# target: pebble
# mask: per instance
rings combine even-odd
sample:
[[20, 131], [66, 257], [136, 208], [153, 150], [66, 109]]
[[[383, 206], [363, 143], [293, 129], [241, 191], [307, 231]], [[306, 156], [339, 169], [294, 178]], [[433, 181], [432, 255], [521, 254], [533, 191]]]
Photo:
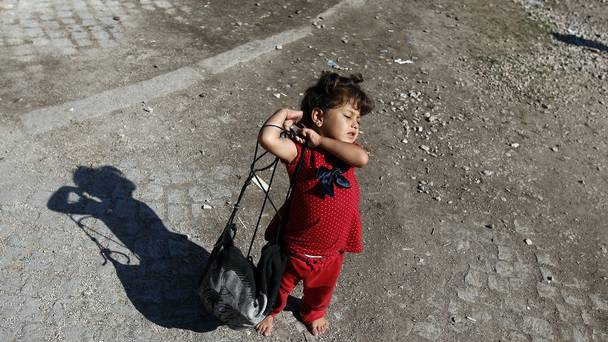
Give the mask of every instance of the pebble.
[[211, 205], [207, 204], [203, 204], [202, 207], [202, 209], [209, 210], [207, 209], [212, 209], [213, 207]]
[[532, 241], [528, 238], [527, 238], [523, 241], [528, 245], [532, 245]]
[[145, 107], [142, 109], [146, 112], [151, 113], [153, 112], [153, 108], [149, 107]]
[[560, 151], [558, 150], [560, 149], [556, 146], [552, 146], [554, 147], [551, 147], [551, 151], [556, 152]]
[[430, 151], [430, 147], [426, 145], [421, 145], [418, 147], [426, 152], [429, 152]]
[[518, 143], [511, 143], [510, 146], [514, 148], [517, 148], [521, 145]]
[[276, 45], [275, 48], [277, 50], [282, 50], [283, 49], [282, 45]]

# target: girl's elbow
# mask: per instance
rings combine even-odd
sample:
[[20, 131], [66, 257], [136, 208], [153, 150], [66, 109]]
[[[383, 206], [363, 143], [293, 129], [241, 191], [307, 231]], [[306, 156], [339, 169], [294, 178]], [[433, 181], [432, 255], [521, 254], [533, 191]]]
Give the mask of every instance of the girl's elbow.
[[365, 167], [367, 165], [369, 158], [367, 152], [363, 152], [359, 157], [355, 166], [359, 168]]
[[259, 144], [266, 150], [269, 150], [272, 145], [272, 137], [266, 136], [268, 135], [261, 134], [258, 139]]

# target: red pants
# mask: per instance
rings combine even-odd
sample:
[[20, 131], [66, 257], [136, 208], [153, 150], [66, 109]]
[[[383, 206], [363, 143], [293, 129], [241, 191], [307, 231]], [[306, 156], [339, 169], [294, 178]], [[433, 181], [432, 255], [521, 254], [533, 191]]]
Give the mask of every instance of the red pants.
[[275, 316], [285, 308], [288, 296], [301, 279], [303, 282], [303, 295], [300, 308], [300, 314], [302, 321], [306, 324], [310, 324], [311, 322], [324, 316], [326, 310], [329, 306], [334, 289], [342, 267], [343, 258], [342, 253], [334, 256], [319, 258], [309, 258], [305, 256], [289, 256], [286, 268], [281, 280], [281, 284], [275, 308], [270, 315]]

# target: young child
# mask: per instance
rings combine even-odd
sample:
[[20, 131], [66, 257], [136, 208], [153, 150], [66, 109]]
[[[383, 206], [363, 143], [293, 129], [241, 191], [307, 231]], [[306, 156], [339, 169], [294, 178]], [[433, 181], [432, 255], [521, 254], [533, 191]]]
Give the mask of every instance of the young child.
[[[368, 153], [355, 142], [358, 137], [361, 117], [373, 110], [373, 101], [357, 84], [363, 81], [361, 75], [341, 76], [335, 73], [324, 72], [316, 84], [307, 90], [301, 104], [301, 111], [283, 108], [274, 113], [265, 123], [259, 137], [260, 144], [284, 162], [291, 180], [303, 150], [305, 158], [292, 191], [292, 198], [288, 210], [288, 219], [279, 234], [282, 249], [288, 256], [287, 266], [283, 275], [275, 309], [255, 329], [261, 334], [268, 337], [272, 331], [274, 317], [284, 309], [289, 294], [299, 282], [303, 280], [303, 295], [300, 307], [300, 317], [314, 336], [324, 333], [328, 326], [325, 315], [342, 266], [344, 252], [358, 253], [362, 251], [361, 224], [359, 209], [360, 190], [354, 169], [364, 167], [368, 161]], [[297, 123], [303, 127], [295, 141], [281, 136], [281, 132]], [[304, 142], [309, 148], [303, 149]]]

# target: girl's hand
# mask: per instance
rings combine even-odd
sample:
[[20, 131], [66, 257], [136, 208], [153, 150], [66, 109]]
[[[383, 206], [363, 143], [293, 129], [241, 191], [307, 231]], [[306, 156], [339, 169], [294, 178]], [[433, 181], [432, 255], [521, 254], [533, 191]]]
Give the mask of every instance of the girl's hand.
[[287, 108], [283, 108], [279, 110], [279, 112], [283, 112], [285, 116], [285, 120], [283, 123], [283, 128], [288, 131], [291, 127], [291, 126], [299, 122], [303, 116], [303, 112], [298, 110], [295, 110]]
[[287, 108], [283, 108], [282, 110], [285, 111], [286, 115], [286, 120], [290, 120], [294, 123], [295, 123], [299, 122], [303, 115], [303, 112], [299, 110], [295, 110]]
[[302, 143], [305, 139], [308, 143], [308, 146], [313, 148], [318, 146], [322, 143], [321, 142], [322, 137], [316, 132], [312, 129], [308, 128], [303, 128], [300, 133], [301, 137], [303, 138]]

